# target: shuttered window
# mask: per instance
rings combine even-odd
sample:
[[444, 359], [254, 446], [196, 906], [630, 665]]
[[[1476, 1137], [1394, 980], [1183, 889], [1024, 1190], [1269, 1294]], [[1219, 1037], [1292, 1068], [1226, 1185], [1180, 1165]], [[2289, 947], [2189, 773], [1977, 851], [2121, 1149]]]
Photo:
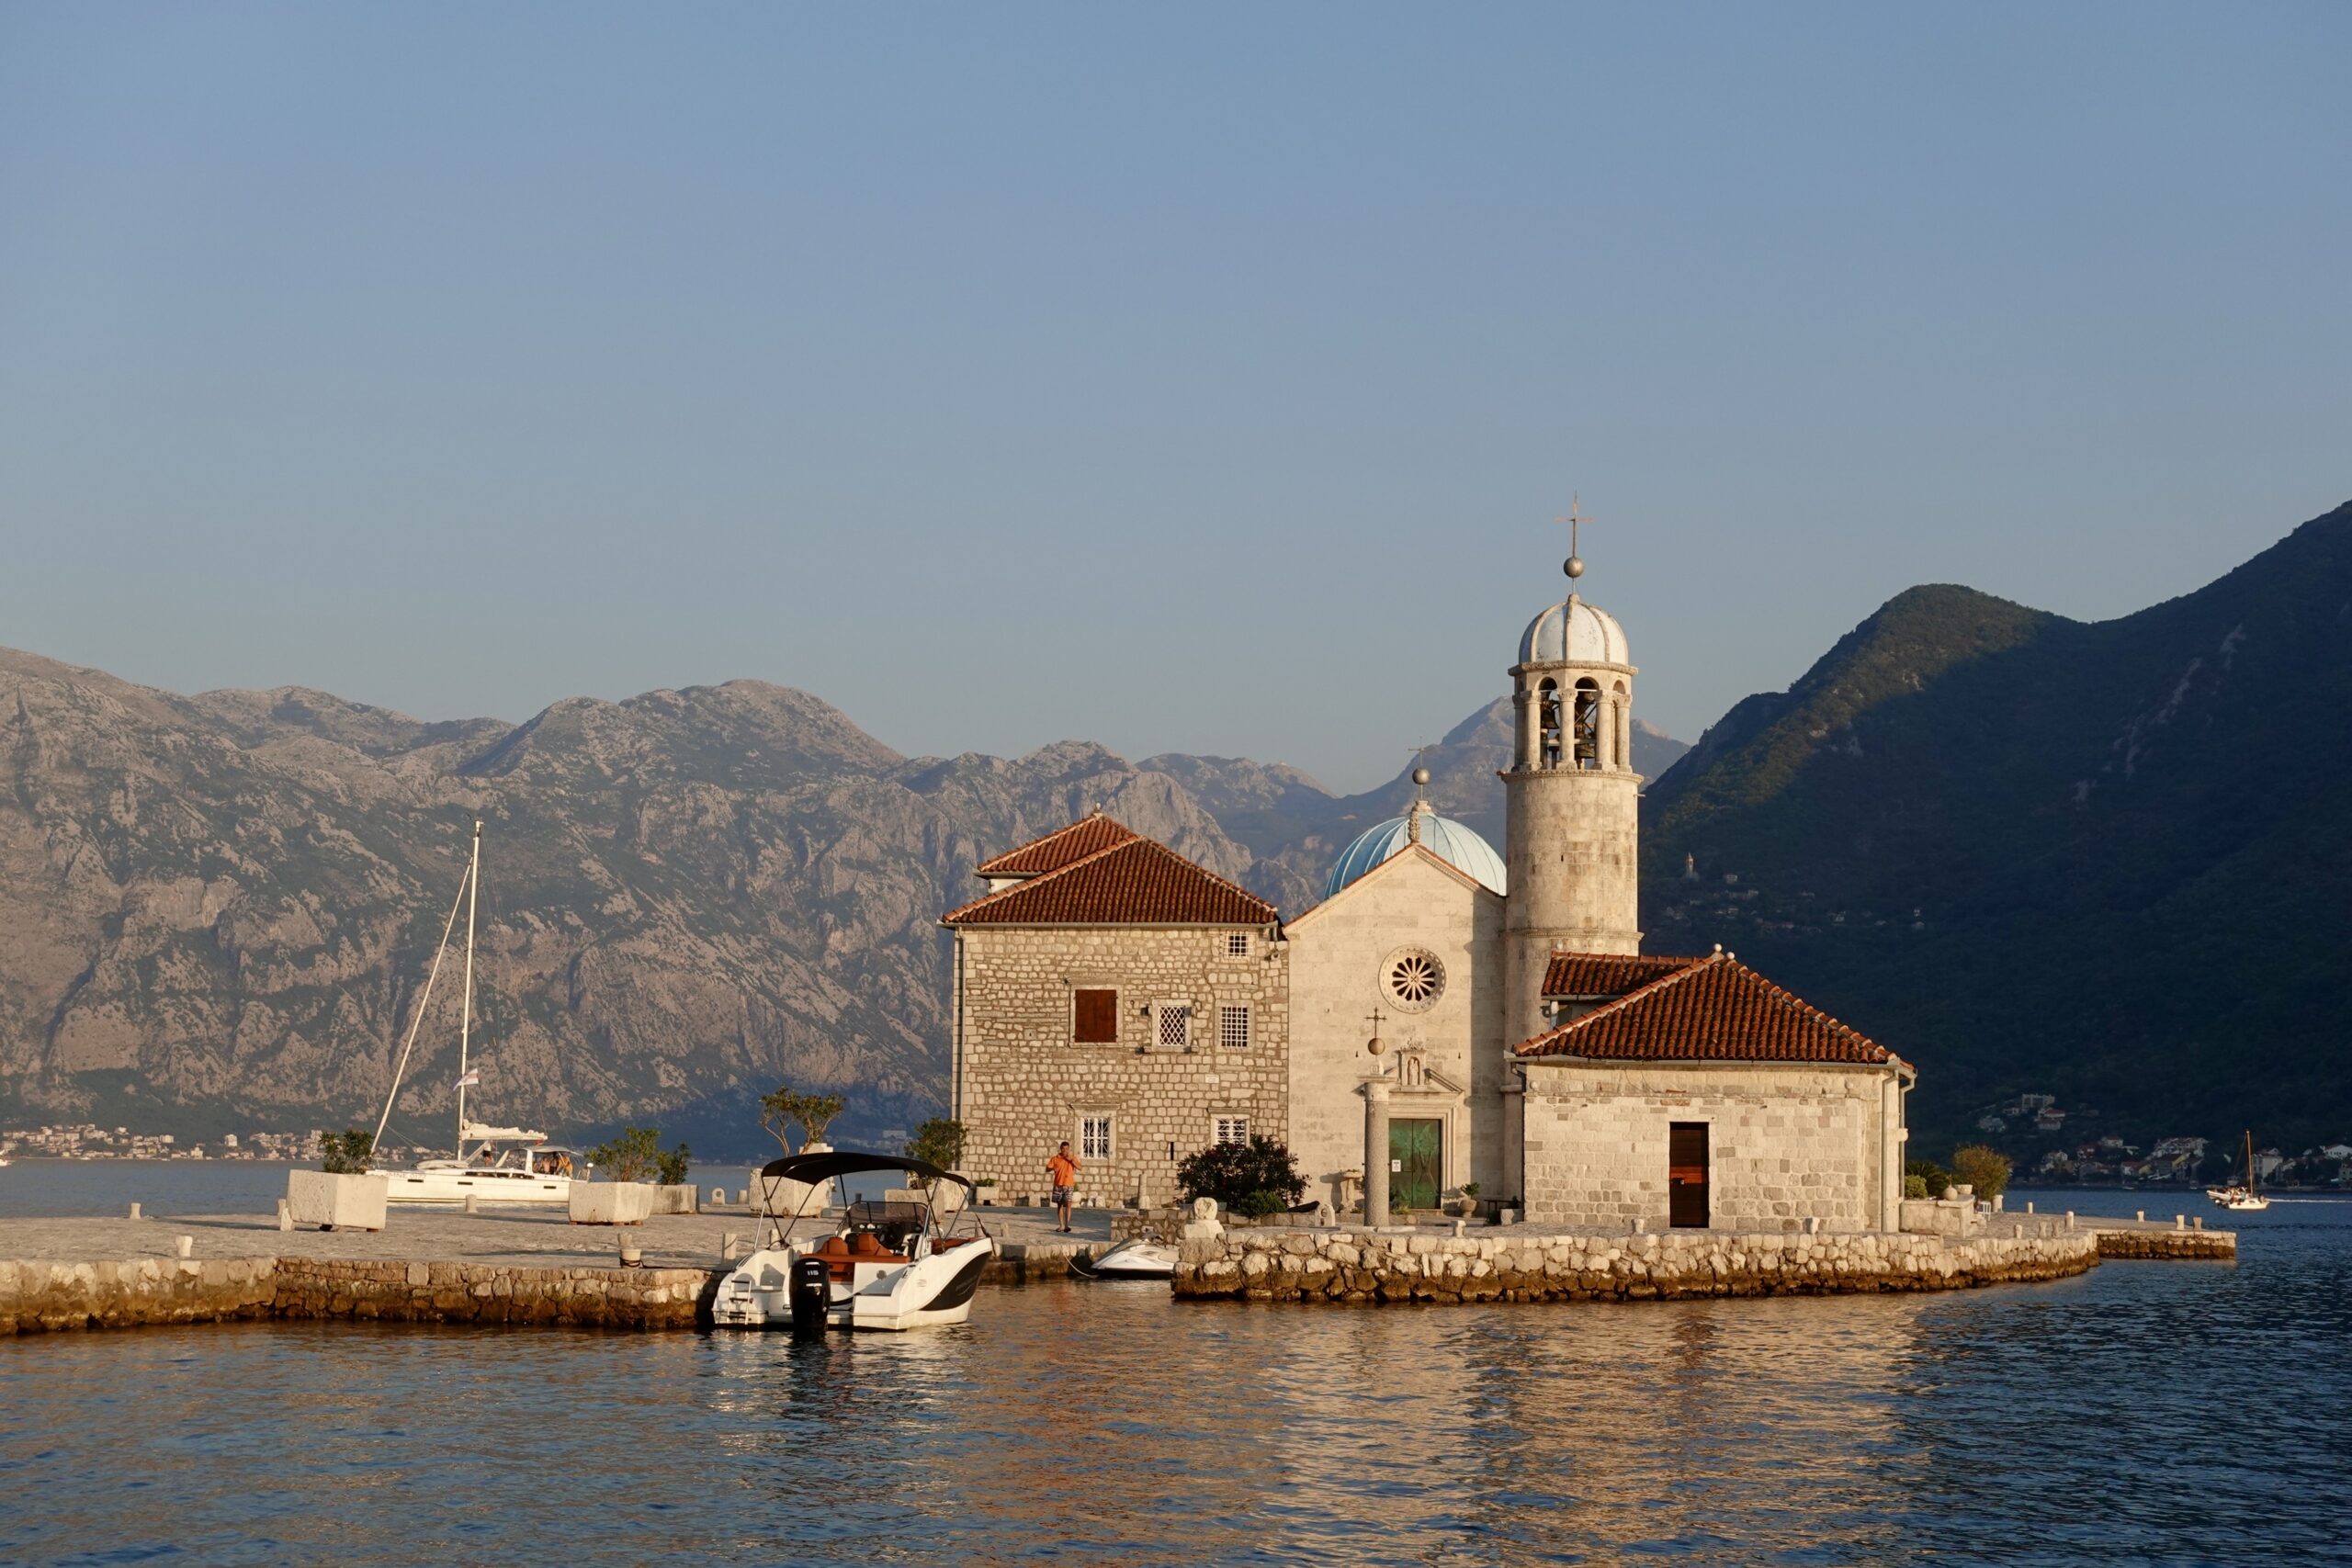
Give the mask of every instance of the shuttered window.
[[1110, 988], [1079, 988], [1074, 990], [1074, 1040], [1082, 1043], [1116, 1043], [1118, 1036], [1117, 990]]

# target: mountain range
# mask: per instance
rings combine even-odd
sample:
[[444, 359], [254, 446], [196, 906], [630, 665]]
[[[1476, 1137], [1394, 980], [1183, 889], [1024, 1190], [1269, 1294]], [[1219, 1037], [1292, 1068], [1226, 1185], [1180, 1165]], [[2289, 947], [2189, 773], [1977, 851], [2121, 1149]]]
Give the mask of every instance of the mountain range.
[[[973, 864], [1097, 807], [1298, 914], [1320, 897], [1324, 872], [1355, 831], [1405, 808], [1410, 780], [1341, 797], [1286, 765], [1173, 753], [1134, 761], [1078, 740], [1017, 757], [902, 757], [814, 695], [753, 681], [555, 705], [527, 721], [423, 722], [302, 688], [178, 695], [27, 654], [0, 653], [0, 1120], [91, 1120], [193, 1133], [370, 1120], [460, 879], [471, 821], [485, 822], [478, 1114], [580, 1131], [651, 1121], [714, 1153], [748, 1152], [749, 1100], [778, 1081], [847, 1094], [853, 1137], [908, 1124], [939, 1106], [945, 1063], [948, 945], [936, 917], [974, 892]], [[1643, 728], [1645, 946], [1659, 953], [1725, 947], [1921, 1066], [1914, 1146], [1939, 1153], [2007, 1098], [2055, 1094], [2074, 1134], [2181, 1132], [2306, 1143], [2352, 1133], [2342, 1017], [2352, 985], [2352, 505], [2314, 520], [2213, 585], [2125, 618], [2087, 625], [1951, 585], [1908, 589], [1844, 637], [1791, 689], [1742, 701], [1690, 748]], [[1499, 841], [1509, 714], [1501, 699], [1469, 716], [1425, 756], [1438, 808]], [[456, 1066], [454, 987], [436, 991], [393, 1128], [398, 1140], [446, 1141]]]

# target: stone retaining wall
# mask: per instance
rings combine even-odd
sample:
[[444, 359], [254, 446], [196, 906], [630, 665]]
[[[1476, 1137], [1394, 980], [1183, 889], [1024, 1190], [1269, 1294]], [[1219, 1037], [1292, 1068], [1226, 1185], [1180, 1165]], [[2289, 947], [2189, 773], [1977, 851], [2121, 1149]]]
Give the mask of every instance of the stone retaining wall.
[[2106, 1258], [2131, 1259], [2233, 1259], [2237, 1252], [2235, 1233], [2190, 1230], [2158, 1231], [2142, 1230], [2102, 1230], [2098, 1233], [2099, 1257]]
[[438, 1263], [251, 1258], [204, 1260], [156, 1259], [74, 1264], [0, 1261], [0, 1335], [221, 1321], [233, 1318], [343, 1319], [465, 1324], [526, 1324], [640, 1329], [689, 1328], [707, 1316], [707, 1304], [721, 1275], [714, 1270], [527, 1268]]
[[1425, 1232], [1295, 1231], [1235, 1233], [1185, 1243], [1173, 1283], [1178, 1297], [1358, 1303], [1648, 1299], [1920, 1291], [2056, 1279], [2086, 1271], [2099, 1261], [2099, 1241], [2092, 1234], [1965, 1240], [1884, 1233], [1801, 1235], [1675, 1233], [1607, 1236], [1582, 1235], [1432, 1235]]

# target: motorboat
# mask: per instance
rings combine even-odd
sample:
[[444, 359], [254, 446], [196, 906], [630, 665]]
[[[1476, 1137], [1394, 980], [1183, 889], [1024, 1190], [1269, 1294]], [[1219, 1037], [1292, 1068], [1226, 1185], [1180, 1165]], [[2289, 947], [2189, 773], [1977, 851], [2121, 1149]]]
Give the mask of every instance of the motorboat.
[[1069, 1267], [1073, 1275], [1087, 1280], [1165, 1280], [1171, 1278], [1178, 1259], [1177, 1248], [1145, 1237], [1135, 1237], [1114, 1247], [1098, 1258], [1072, 1257]]
[[2206, 1190], [2208, 1198], [2222, 1209], [2239, 1212], [2258, 1212], [2267, 1210], [2271, 1201], [2259, 1193], [2258, 1178], [2249, 1129], [2245, 1134], [2245, 1185], [2233, 1184]]
[[[976, 1192], [970, 1180], [923, 1161], [851, 1150], [827, 1150], [784, 1156], [763, 1168], [759, 1179], [761, 1229], [756, 1248], [721, 1281], [712, 1308], [718, 1327], [788, 1328], [802, 1336], [820, 1335], [829, 1328], [898, 1331], [965, 1323], [982, 1270], [998, 1251], [997, 1242], [981, 1229], [972, 1201]], [[838, 1178], [879, 1170], [914, 1175], [927, 1185], [924, 1201], [856, 1201], [845, 1205], [837, 1226], [823, 1235], [793, 1235], [803, 1211]], [[943, 1223], [940, 1198], [950, 1183], [963, 1188], [963, 1201]], [[788, 1196], [797, 1205], [788, 1216], [778, 1200]]]
[[573, 1181], [587, 1179], [590, 1167], [577, 1150], [549, 1144], [544, 1131], [479, 1123], [467, 1119], [467, 1091], [483, 1081], [471, 1052], [476, 925], [483, 823], [475, 821], [469, 863], [404, 1043], [370, 1147], [379, 1147], [460, 909], [467, 917], [460, 1013], [458, 1075], [455, 1082], [458, 1157], [423, 1160], [412, 1168], [376, 1168], [388, 1181], [387, 1201], [393, 1203], [460, 1206], [471, 1200], [479, 1204], [568, 1205]]

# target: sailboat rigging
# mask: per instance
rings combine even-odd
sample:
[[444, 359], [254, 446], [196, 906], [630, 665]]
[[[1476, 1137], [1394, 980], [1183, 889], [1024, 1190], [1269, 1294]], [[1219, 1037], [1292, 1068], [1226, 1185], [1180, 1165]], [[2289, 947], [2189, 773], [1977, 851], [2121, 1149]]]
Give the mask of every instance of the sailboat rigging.
[[474, 996], [474, 963], [483, 823], [475, 821], [466, 875], [448, 916], [394, 1073], [375, 1135], [380, 1144], [447, 949], [460, 906], [467, 917], [462, 979], [458, 1076], [455, 1085], [457, 1106], [457, 1158], [423, 1160], [413, 1169], [386, 1170], [391, 1202], [462, 1205], [469, 1199], [481, 1203], [568, 1203], [577, 1155], [574, 1150], [549, 1145], [545, 1133], [516, 1127], [495, 1127], [470, 1122], [467, 1114], [467, 1089], [481, 1082], [471, 1058], [470, 1039]]
[[2229, 1185], [2206, 1190], [2209, 1199], [2225, 1209], [2240, 1212], [2266, 1211], [2271, 1201], [2259, 1193], [2258, 1177], [2249, 1128], [2245, 1134], [2245, 1185]]

